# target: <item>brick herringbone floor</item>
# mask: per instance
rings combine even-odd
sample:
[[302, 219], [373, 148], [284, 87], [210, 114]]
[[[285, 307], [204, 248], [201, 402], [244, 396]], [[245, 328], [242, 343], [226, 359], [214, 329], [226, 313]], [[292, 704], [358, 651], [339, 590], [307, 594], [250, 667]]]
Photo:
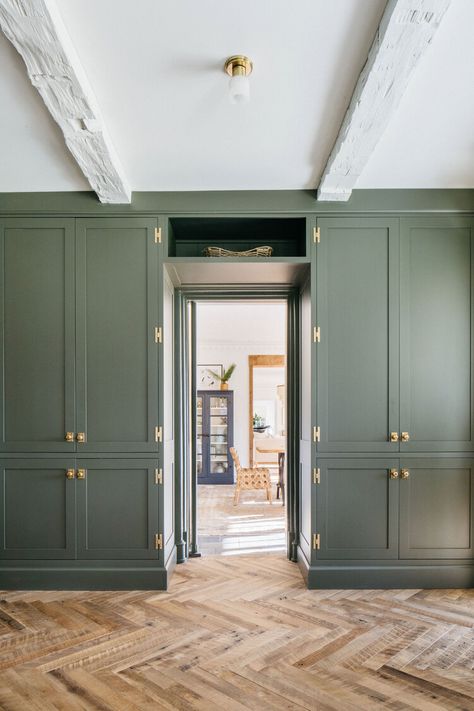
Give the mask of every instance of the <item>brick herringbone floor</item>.
[[474, 709], [474, 591], [453, 590], [423, 591], [306, 591], [297, 567], [278, 555], [207, 557], [177, 567], [169, 592], [4, 592], [0, 604], [0, 707], [7, 711], [135, 710], [196, 709], [203, 711], [285, 710], [416, 709], [423, 710]]

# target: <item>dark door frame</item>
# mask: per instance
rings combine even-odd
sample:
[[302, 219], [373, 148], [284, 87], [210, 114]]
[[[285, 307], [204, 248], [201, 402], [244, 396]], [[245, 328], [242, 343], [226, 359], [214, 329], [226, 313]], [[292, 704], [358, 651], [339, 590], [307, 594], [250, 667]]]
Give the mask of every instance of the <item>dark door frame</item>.
[[177, 562], [185, 562], [189, 556], [197, 554], [197, 537], [192, 535], [192, 527], [196, 522], [196, 505], [197, 489], [196, 476], [192, 477], [192, 454], [191, 447], [195, 434], [192, 429], [191, 409], [195, 404], [196, 383], [192, 364], [195, 360], [196, 346], [196, 333], [192, 326], [195, 321], [195, 305], [197, 301], [274, 300], [286, 301], [287, 305], [287, 498], [287, 552], [289, 560], [297, 562], [299, 522], [299, 353], [299, 288], [295, 286], [260, 286], [256, 285], [242, 286], [206, 286], [178, 286], [175, 291], [175, 373], [176, 431], [175, 454], [176, 463], [175, 494], [175, 519]]

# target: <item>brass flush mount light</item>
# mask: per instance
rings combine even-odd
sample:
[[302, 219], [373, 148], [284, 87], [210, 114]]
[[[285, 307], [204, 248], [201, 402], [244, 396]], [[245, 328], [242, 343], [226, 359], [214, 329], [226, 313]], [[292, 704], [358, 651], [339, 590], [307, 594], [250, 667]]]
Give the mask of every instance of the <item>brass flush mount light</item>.
[[251, 73], [253, 68], [253, 64], [249, 58], [243, 55], [234, 55], [227, 59], [224, 66], [224, 70], [231, 78], [229, 82], [229, 92], [232, 103], [245, 103], [249, 101], [250, 95], [250, 87], [248, 77]]

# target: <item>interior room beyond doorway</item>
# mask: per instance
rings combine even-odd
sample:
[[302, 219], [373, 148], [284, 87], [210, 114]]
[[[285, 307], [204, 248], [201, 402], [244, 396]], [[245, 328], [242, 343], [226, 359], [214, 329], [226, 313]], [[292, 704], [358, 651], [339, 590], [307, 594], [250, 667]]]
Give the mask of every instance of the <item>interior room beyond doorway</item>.
[[[285, 494], [287, 439], [286, 406], [286, 373], [287, 305], [285, 301], [201, 301], [196, 303], [196, 436], [197, 518], [198, 547], [201, 554], [232, 555], [236, 554], [286, 551], [286, 509]], [[233, 372], [227, 380], [228, 371], [233, 367]]]

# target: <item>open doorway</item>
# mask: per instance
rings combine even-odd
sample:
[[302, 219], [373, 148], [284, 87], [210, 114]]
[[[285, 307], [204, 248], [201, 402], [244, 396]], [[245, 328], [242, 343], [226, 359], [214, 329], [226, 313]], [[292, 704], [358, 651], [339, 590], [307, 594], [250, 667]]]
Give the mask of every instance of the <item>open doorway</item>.
[[195, 493], [195, 510], [196, 551], [201, 554], [226, 555], [286, 551], [287, 545], [286, 479], [287, 473], [287, 302], [283, 300], [248, 300], [202, 301], [196, 300], [194, 312], [195, 347], [192, 368], [195, 373], [191, 415], [193, 419], [192, 473], [196, 480]]

